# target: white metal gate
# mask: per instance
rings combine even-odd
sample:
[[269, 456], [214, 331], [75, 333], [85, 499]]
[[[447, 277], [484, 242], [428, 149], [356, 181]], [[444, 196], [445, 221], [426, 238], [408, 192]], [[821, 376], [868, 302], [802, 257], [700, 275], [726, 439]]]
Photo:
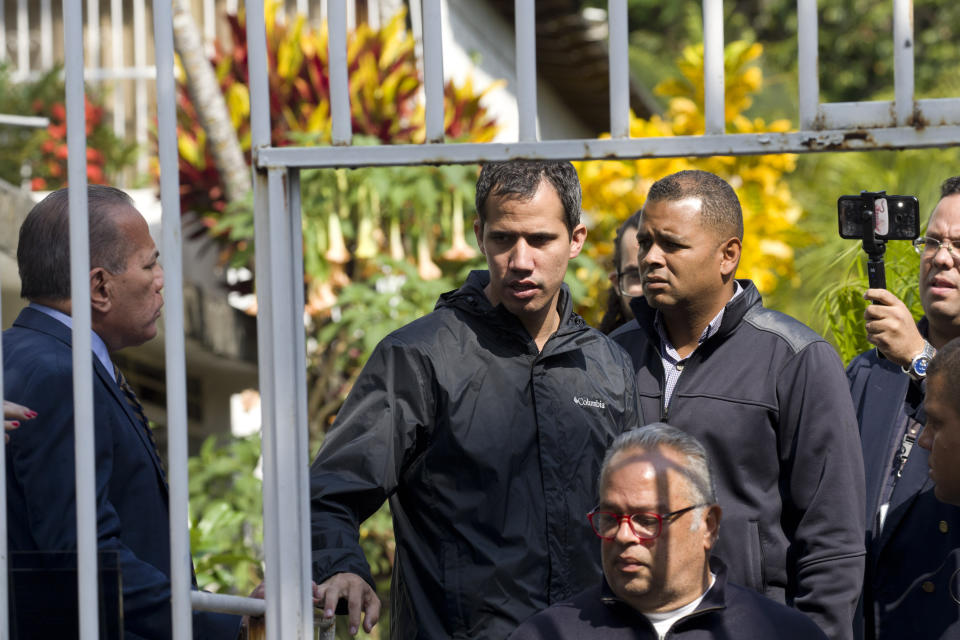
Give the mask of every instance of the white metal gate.
[[[535, 0], [514, 0], [520, 133], [516, 143], [444, 144], [441, 27], [442, 0], [421, 0], [427, 143], [420, 145], [352, 146], [346, 54], [347, 13], [345, 0], [328, 2], [333, 146], [318, 148], [273, 147], [270, 140], [267, 62], [263, 0], [247, 1], [256, 223], [259, 365], [263, 416], [264, 510], [267, 634], [273, 640], [312, 637], [305, 347], [303, 327], [303, 266], [298, 173], [303, 168], [481, 162], [522, 157], [577, 160], [621, 158], [770, 154], [957, 146], [960, 142], [960, 99], [915, 100], [911, 0], [894, 0], [895, 100], [883, 102], [819, 104], [818, 83], [817, 0], [798, 0], [800, 127], [798, 132], [725, 135], [722, 0], [703, 0], [706, 133], [695, 137], [629, 138], [627, 47], [627, 0], [609, 0], [611, 139], [536, 140]], [[187, 527], [187, 462], [182, 303], [172, 37], [169, 2], [154, 2], [163, 225], [161, 252], [166, 258], [166, 339], [174, 628], [176, 639], [190, 638], [190, 607], [262, 613], [265, 603], [190, 592], [190, 559]], [[78, 434], [77, 473], [80, 585], [82, 639], [96, 638], [96, 557], [92, 442], [92, 391], [88, 378], [77, 376], [74, 382]], [[69, 166], [70, 184], [84, 187], [82, 51], [78, 2], [66, 2], [74, 17], [65, 21], [66, 50], [77, 53], [67, 57]], [[85, 189], [70, 191], [72, 281], [83, 282], [88, 272]], [[89, 291], [74, 286], [74, 370], [90, 368]], [[7, 626], [6, 597], [0, 597], [0, 625]], [[0, 574], [6, 570], [6, 554], [0, 554]], [[5, 596], [6, 582], [0, 579], [0, 595]]]

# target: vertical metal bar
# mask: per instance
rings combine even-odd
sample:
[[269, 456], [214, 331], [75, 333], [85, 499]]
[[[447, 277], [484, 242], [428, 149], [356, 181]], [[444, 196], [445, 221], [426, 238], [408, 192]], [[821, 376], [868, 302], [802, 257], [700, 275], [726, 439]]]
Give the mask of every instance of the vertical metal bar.
[[[118, 71], [124, 68], [123, 4], [123, 0], [111, 0], [110, 12], [111, 28], [111, 59], [114, 70]], [[116, 78], [113, 82], [113, 124], [115, 134], [121, 139], [125, 137], [125, 101], [123, 80]]]
[[86, 0], [87, 12], [86, 41], [88, 60], [91, 68], [97, 68], [101, 65], [100, 52], [100, 29], [99, 0]]
[[[146, 43], [148, 43], [145, 12], [145, 0], [135, 0], [133, 5], [134, 59], [134, 64], [138, 71], [138, 76], [135, 81], [135, 134], [137, 143], [142, 149], [146, 148], [147, 142], [149, 112], [148, 105], [147, 80], [141, 75], [146, 67]], [[137, 153], [137, 171], [142, 174], [148, 170], [148, 153]]]
[[29, 21], [28, 0], [18, 0], [17, 21], [17, 60], [18, 72], [24, 76], [28, 74], [30, 70], [30, 64]]
[[913, 20], [913, 0], [894, 0], [893, 32], [894, 49], [895, 102], [896, 122], [897, 126], [907, 126], [912, 124], [914, 109], [914, 52], [915, 48]]
[[424, 47], [424, 79], [426, 103], [426, 139], [428, 143], [442, 143], [444, 139], [444, 86], [442, 48], [441, 0], [423, 0], [422, 8]]
[[4, 0], [0, 0], [0, 60], [7, 60], [6, 22], [6, 8]]
[[[292, 378], [293, 357], [289, 334], [292, 324], [291, 267], [282, 268], [283, 260], [290, 261], [290, 222], [285, 207], [283, 170], [257, 170], [254, 175], [254, 211], [257, 260], [258, 326], [258, 354], [263, 423], [263, 450], [264, 484], [263, 489], [267, 640], [307, 639], [311, 624], [303, 619], [303, 590], [309, 586], [301, 583], [300, 528], [288, 526], [292, 522], [298, 522], [299, 484], [296, 479], [297, 467], [287, 450], [295, 439], [279, 437], [279, 427], [294, 424], [296, 392]], [[251, 0], [247, 6], [247, 31], [251, 88], [251, 139], [256, 162], [256, 151], [270, 144], [266, 43], [262, 0]], [[345, 41], [345, 25], [340, 21], [340, 31]], [[344, 69], [346, 48], [343, 41]], [[294, 316], [300, 321], [302, 310]], [[302, 286], [302, 279], [295, 286]]]
[[[8, 533], [6, 517], [7, 512], [5, 438], [0, 437], [0, 515], [0, 567], [0, 592], [0, 638], [11, 638], [9, 622], [9, 600], [8, 563]], [[2, 410], [4, 399], [3, 355], [2, 340], [0, 340], [0, 410]], [[2, 286], [0, 286], [0, 318], [2, 318]], [[5, 27], [0, 19], [0, 31]], [[0, 3], [0, 15], [4, 8]], [[5, 52], [0, 49], [0, 58]], [[2, 273], [0, 273], [0, 282], [2, 282]]]
[[798, 68], [799, 120], [801, 131], [808, 131], [817, 128], [819, 105], [818, 52], [817, 0], [798, 0]]
[[65, 57], [65, 81], [68, 157], [68, 181], [70, 186], [68, 199], [70, 242], [73, 388], [74, 412], [79, 627], [81, 640], [94, 640], [98, 637], [99, 623], [98, 614], [97, 535], [93, 393], [93, 371], [91, 341], [91, 315], [89, 281], [90, 272], [87, 199], [85, 108], [83, 74], [83, 28], [79, 2], [64, 2], [64, 50], [71, 53]]
[[703, 0], [704, 62], [704, 100], [705, 134], [710, 135], [723, 134], [725, 130], [724, 65], [723, 0]]
[[269, 93], [267, 62], [266, 29], [264, 15], [264, 0], [247, 0], [246, 5], [249, 79], [250, 83], [251, 117], [251, 141], [254, 155], [259, 148], [270, 145]]
[[537, 141], [536, 39], [535, 4], [529, 0], [515, 0], [515, 47], [517, 78], [516, 92], [518, 99], [519, 141]]
[[[40, 40], [41, 50], [41, 61], [42, 69], [46, 71], [52, 68], [54, 63], [53, 52], [53, 28], [51, 0], [41, 0], [40, 10], [41, 12]], [[2, 49], [0, 49], [0, 56], [2, 56]]]
[[[275, 369], [274, 356], [271, 347], [271, 337], [276, 331], [272, 315], [267, 311], [273, 304], [273, 292], [271, 286], [271, 248], [269, 238], [270, 205], [268, 198], [268, 179], [265, 171], [257, 170], [254, 174], [254, 207], [255, 241], [257, 265], [256, 275], [257, 307], [258, 364], [262, 422], [263, 510], [265, 567], [264, 572], [267, 638], [271, 640], [281, 640], [279, 636], [281, 608], [280, 593], [282, 572], [279, 564], [274, 561], [281, 556], [281, 548], [274, 524], [278, 522], [278, 508], [275, 496], [275, 478], [277, 473], [274, 454], [275, 440], [267, 435], [274, 421], [275, 390], [272, 373]], [[258, 112], [252, 111], [252, 117], [256, 117]]]
[[609, 0], [608, 5], [609, 60], [610, 110], [610, 129], [612, 138], [625, 138], [629, 136], [629, 75], [628, 52], [628, 16], [626, 0]]
[[[302, 524], [306, 516], [301, 511], [301, 468], [305, 467], [305, 460], [297, 460], [298, 437], [289, 437], [287, 430], [296, 425], [298, 415], [306, 417], [297, 407], [298, 390], [294, 370], [296, 359], [291, 331], [302, 330], [302, 309], [295, 309], [293, 289], [303, 282], [291, 282], [294, 260], [291, 254], [291, 221], [287, 214], [285, 168], [269, 168], [268, 173], [268, 203], [266, 219], [260, 223], [257, 240], [258, 252], [263, 250], [263, 243], [268, 245], [268, 265], [258, 256], [258, 292], [263, 283], [269, 288], [269, 306], [258, 305], [258, 319], [269, 314], [272, 331], [263, 337], [272, 353], [271, 368], [265, 372], [261, 367], [261, 388], [270, 392], [263, 395], [264, 418], [264, 537], [267, 548], [283, 551], [267, 561], [267, 593], [280, 601], [275, 605], [267, 603], [267, 633], [270, 640], [297, 638], [308, 640], [312, 621], [304, 609], [307, 585], [302, 583], [303, 550], [302, 527], [290, 523]], [[269, 503], [273, 504], [268, 518], [265, 506]]]
[[309, 16], [309, 0], [297, 0], [297, 13], [304, 16], [305, 18]]
[[188, 504], [189, 500], [187, 465], [188, 447], [188, 426], [186, 410], [186, 385], [182, 281], [182, 241], [179, 194], [178, 155], [176, 122], [174, 51], [172, 4], [167, 0], [153, 0], [153, 17], [156, 69], [156, 92], [158, 123], [158, 151], [160, 166], [160, 185], [162, 209], [161, 253], [165, 274], [166, 289], [164, 311], [168, 433], [171, 594], [171, 607], [173, 638], [177, 640], [192, 638], [192, 620], [190, 599], [192, 562], [190, 553]]
[[330, 77], [330, 93], [332, 124], [332, 141], [334, 145], [349, 145], [352, 138], [352, 127], [348, 81], [346, 30], [346, 19], [344, 2], [334, 1], [328, 5], [328, 22], [329, 36], [328, 40]]
[[[299, 170], [293, 169], [288, 172], [288, 213], [286, 217], [290, 226], [291, 244], [289, 253], [292, 257], [292, 272], [290, 277], [293, 301], [293, 371], [295, 382], [295, 457], [291, 466], [296, 470], [299, 487], [300, 571], [300, 584], [304, 586], [312, 584], [310, 527], [309, 448], [306, 366], [306, 338], [302, 318], [302, 311], [305, 307], [303, 282], [304, 274], [302, 225]], [[305, 637], [312, 636], [313, 614], [312, 589], [302, 588], [300, 604]]]
[[[423, 9], [421, 0], [409, 0], [410, 22], [414, 40], [414, 49], [417, 71], [422, 78], [424, 74], [423, 22]], [[424, 87], [421, 85], [418, 90], [417, 99], [425, 103]]]

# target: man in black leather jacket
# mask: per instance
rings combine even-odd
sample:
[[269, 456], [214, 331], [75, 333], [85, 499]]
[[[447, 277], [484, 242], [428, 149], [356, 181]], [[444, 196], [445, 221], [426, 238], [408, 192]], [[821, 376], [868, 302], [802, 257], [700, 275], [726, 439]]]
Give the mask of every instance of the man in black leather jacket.
[[805, 612], [832, 638], [849, 638], [863, 577], [863, 466], [853, 409], [839, 357], [830, 345], [799, 321], [763, 307], [760, 295], [752, 281], [735, 279], [744, 228], [740, 204], [732, 188], [723, 179], [704, 171], [683, 171], [655, 182], [643, 207], [638, 235], [640, 272], [644, 295], [631, 302], [636, 319], [611, 334], [633, 357], [643, 413], [649, 421], [657, 418], [692, 433], [704, 444], [714, 462], [720, 503], [725, 507], [724, 529], [714, 553], [727, 564], [731, 580]]

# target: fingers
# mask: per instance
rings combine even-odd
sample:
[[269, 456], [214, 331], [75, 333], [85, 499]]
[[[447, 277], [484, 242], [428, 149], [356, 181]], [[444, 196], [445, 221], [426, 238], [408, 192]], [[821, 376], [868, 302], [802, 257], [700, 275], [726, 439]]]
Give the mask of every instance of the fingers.
[[864, 295], [865, 299], [875, 302], [864, 310], [865, 327], [867, 340], [878, 348], [888, 359], [902, 366], [908, 365], [914, 356], [922, 350], [924, 341], [917, 328], [909, 309], [895, 295], [884, 289], [869, 289]]
[[332, 618], [335, 613], [338, 601], [342, 599], [347, 599], [349, 633], [354, 636], [359, 629], [362, 615], [364, 628], [368, 633], [379, 619], [381, 604], [375, 592], [365, 580], [356, 574], [346, 573], [340, 573], [333, 576], [319, 585], [314, 586], [314, 602], [321, 602], [325, 618]]
[[865, 291], [863, 298], [869, 301], [885, 305], [888, 305], [903, 304], [896, 296], [886, 289], [878, 288], [872, 288]]
[[[23, 420], [29, 420], [35, 418], [38, 414], [34, 411], [22, 405], [8, 401], [4, 401], [3, 405], [4, 415], [4, 429], [9, 430], [18, 428]], [[8, 436], [5, 440], [9, 441]]]
[[364, 606], [364, 620], [363, 627], [366, 633], [370, 633], [375, 625], [379, 620], [381, 609], [381, 603], [378, 597], [372, 589], [367, 585], [369, 590], [365, 599]]

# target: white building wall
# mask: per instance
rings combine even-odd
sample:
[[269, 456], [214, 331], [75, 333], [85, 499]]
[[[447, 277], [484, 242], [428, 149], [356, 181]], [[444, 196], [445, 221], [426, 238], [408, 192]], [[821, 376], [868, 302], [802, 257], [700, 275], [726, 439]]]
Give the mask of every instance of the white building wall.
[[[518, 140], [517, 82], [514, 28], [485, 2], [461, 0], [442, 0], [443, 39], [443, 62], [445, 79], [453, 79], [458, 82], [471, 75], [476, 89], [483, 90], [498, 79], [506, 80], [506, 85], [490, 92], [484, 99], [484, 103], [496, 117], [501, 129], [495, 141], [512, 142]], [[550, 86], [539, 80], [537, 89], [538, 105], [538, 128], [542, 140], [592, 138], [592, 134], [560, 100]]]

